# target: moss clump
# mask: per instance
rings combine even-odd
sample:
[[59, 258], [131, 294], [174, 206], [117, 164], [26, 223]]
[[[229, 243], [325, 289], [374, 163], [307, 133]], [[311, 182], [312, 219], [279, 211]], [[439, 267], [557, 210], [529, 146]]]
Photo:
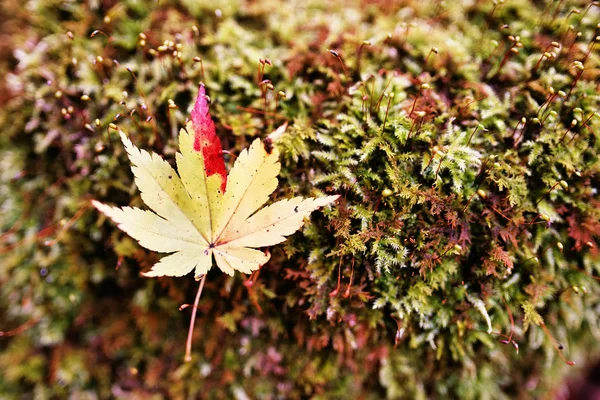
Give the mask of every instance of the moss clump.
[[[541, 3], [517, 1], [463, 5], [429, 2], [346, 4], [342, 2], [264, 2], [246, 3], [168, 2], [152, 7], [133, 1], [87, 6], [47, 1], [32, 3], [25, 13], [16, 2], [6, 1], [5, 41], [1, 48], [0, 175], [0, 309], [2, 319], [0, 395], [8, 399], [31, 393], [39, 397], [187, 397], [332, 398], [353, 394], [366, 398], [511, 398], [546, 397], [559, 389], [570, 360], [583, 364], [598, 340], [600, 202], [597, 195], [600, 173], [598, 135], [598, 6], [575, 1]], [[343, 195], [337, 208], [313, 215], [312, 222], [285, 244], [271, 249], [272, 259], [258, 275], [229, 277], [211, 271], [200, 305], [193, 363], [181, 363], [188, 316], [177, 307], [194, 297], [193, 279], [142, 279], [137, 275], [158, 260], [91, 210], [89, 199], [141, 207], [124, 152], [111, 123], [128, 132], [137, 145], [174, 159], [177, 131], [183, 126], [199, 81], [206, 83], [222, 143], [234, 154], [256, 137], [264, 137], [287, 121], [288, 127], [276, 135], [275, 144], [282, 152], [282, 183], [274, 198], [331, 193]]]

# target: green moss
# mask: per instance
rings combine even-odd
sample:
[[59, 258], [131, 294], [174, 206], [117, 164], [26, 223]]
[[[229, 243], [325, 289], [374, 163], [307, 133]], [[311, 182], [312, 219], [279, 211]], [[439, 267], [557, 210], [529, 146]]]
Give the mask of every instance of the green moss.
[[[541, 3], [520, 1], [462, 4], [414, 1], [403, 7], [387, 2], [278, 2], [266, 0], [246, 3], [167, 2], [152, 6], [125, 0], [113, 6], [42, 1], [30, 5], [26, 14], [17, 2], [5, 2], [7, 45], [1, 46], [0, 121], [0, 311], [5, 337], [0, 338], [0, 397], [17, 398], [28, 392], [37, 396], [191, 398], [355, 397], [376, 398], [541, 398], [555, 393], [569, 368], [560, 356], [584, 365], [600, 336], [597, 308], [600, 303], [598, 236], [600, 231], [598, 119], [598, 7], [575, 1]], [[177, 149], [177, 133], [184, 124], [199, 81], [205, 82], [223, 147], [235, 155], [256, 137], [263, 138], [285, 123], [273, 141], [281, 152], [282, 172], [275, 198], [328, 193], [342, 194], [337, 206], [314, 214], [310, 224], [283, 244], [270, 249], [272, 258], [249, 290], [241, 273], [233, 278], [211, 271], [200, 305], [192, 363], [182, 364], [188, 314], [177, 307], [194, 298], [193, 278], [147, 280], [138, 276], [160, 257], [143, 249], [90, 208], [90, 198], [121, 205], [141, 205], [124, 150], [111, 123], [128, 133], [137, 146], [156, 151], [171, 162]]]

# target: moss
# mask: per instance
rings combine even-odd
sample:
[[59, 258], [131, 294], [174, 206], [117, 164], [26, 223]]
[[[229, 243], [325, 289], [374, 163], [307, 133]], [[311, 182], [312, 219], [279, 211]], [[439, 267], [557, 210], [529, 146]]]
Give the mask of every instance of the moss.
[[[516, 1], [464, 4], [429, 2], [278, 2], [268, 0], [247, 3], [167, 2], [152, 6], [132, 1], [84, 5], [43, 1], [29, 4], [25, 13], [17, 2], [6, 2], [1, 63], [0, 160], [0, 311], [2, 318], [0, 397], [19, 398], [27, 392], [38, 396], [195, 398], [354, 397], [375, 398], [541, 398], [560, 390], [570, 359], [583, 366], [599, 337], [598, 233], [600, 229], [598, 139], [598, 7], [574, 1], [544, 3]], [[102, 219], [89, 205], [90, 198], [121, 205], [141, 205], [123, 149], [110, 123], [129, 133], [136, 145], [160, 153], [171, 162], [177, 149], [176, 134], [186, 121], [199, 80], [206, 84], [223, 147], [235, 155], [255, 137], [263, 138], [285, 123], [274, 142], [281, 152], [282, 171], [275, 199], [297, 195], [342, 194], [338, 207], [314, 214], [310, 223], [286, 243], [269, 249], [273, 257], [250, 288], [241, 273], [232, 278], [213, 271], [209, 274], [198, 317], [193, 363], [182, 363], [188, 315], [177, 308], [194, 297], [193, 279], [143, 279], [138, 276], [158, 259]]]

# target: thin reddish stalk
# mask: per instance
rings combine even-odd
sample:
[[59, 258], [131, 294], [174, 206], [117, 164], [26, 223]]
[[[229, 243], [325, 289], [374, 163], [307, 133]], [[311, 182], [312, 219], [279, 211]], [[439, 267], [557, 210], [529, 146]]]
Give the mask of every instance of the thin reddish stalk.
[[186, 344], [185, 362], [188, 362], [192, 360], [191, 351], [192, 343], [192, 339], [195, 322], [198, 306], [199, 300], [201, 296], [206, 278], [206, 274], [201, 277], [199, 288], [193, 305], [191, 318], [188, 333]]
[[562, 360], [568, 365], [570, 366], [574, 366], [575, 362], [567, 359], [562, 352], [563, 348], [562, 344], [559, 343], [553, 336], [550, 332], [546, 325], [542, 322], [539, 326], [541, 327], [543, 331], [550, 340], [551, 341], [553, 346], [559, 355]]
[[40, 318], [33, 318], [18, 327], [8, 331], [0, 331], [0, 337], [6, 337], [15, 336], [29, 329], [39, 322]]
[[331, 297], [336, 297], [339, 292], [341, 285], [341, 269], [342, 257], [341, 255], [338, 267], [338, 277], [336, 289], [335, 289], [328, 295]]

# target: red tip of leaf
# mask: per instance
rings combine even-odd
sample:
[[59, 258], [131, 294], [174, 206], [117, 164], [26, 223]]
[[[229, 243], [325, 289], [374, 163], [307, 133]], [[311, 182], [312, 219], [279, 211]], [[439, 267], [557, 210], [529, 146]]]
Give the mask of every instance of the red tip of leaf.
[[221, 189], [224, 193], [226, 186], [226, 181], [227, 175], [222, 150], [221, 142], [216, 133], [215, 126], [210, 115], [207, 97], [205, 93], [204, 85], [200, 85], [196, 101], [191, 113], [191, 118], [195, 132], [194, 147], [194, 151], [202, 151], [207, 177], [216, 174], [220, 175], [221, 181]]

